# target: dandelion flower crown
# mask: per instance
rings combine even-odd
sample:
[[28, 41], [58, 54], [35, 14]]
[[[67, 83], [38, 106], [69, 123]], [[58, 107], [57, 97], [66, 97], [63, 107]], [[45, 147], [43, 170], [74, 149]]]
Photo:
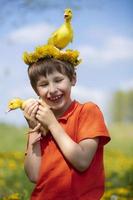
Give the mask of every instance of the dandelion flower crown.
[[78, 59], [79, 55], [79, 52], [76, 50], [72, 50], [68, 49], [64, 51], [63, 50], [59, 50], [59, 49], [52, 45], [46, 44], [47, 45], [40, 46], [35, 48], [34, 52], [30, 53], [26, 52], [23, 53], [23, 58], [24, 62], [28, 65], [32, 65], [34, 63], [38, 62], [40, 60], [47, 58], [55, 58], [59, 60], [68, 62], [73, 65], [72, 66], [76, 67], [81, 61], [81, 59]]
[[68, 49], [64, 51], [63, 50], [59, 50], [65, 48], [73, 39], [73, 29], [71, 25], [72, 11], [70, 8], [66, 8], [64, 12], [64, 19], [65, 21], [63, 25], [53, 33], [52, 34], [48, 40], [47, 44], [42, 46], [36, 47], [33, 53], [24, 52], [23, 57], [24, 62], [29, 65], [33, 65], [32, 64], [37, 62], [40, 60], [48, 58], [54, 58], [63, 61], [68, 62], [74, 67], [78, 65], [81, 61], [82, 60], [78, 58], [79, 56], [79, 52], [76, 50], [72, 50]]

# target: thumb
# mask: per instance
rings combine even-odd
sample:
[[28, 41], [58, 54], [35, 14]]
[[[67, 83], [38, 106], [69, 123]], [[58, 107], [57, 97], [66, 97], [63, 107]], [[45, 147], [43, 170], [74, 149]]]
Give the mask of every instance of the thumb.
[[44, 100], [40, 99], [38, 101], [43, 107], [47, 107], [49, 108], [51, 107], [47, 104], [46, 103]]

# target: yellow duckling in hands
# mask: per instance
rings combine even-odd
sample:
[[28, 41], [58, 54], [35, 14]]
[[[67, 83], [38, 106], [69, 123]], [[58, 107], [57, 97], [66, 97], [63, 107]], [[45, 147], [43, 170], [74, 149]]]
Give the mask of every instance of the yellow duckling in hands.
[[29, 103], [31, 101], [36, 100], [34, 99], [23, 100], [19, 98], [15, 98], [11, 100], [10, 100], [8, 104], [8, 111], [6, 112], [12, 111], [10, 110], [14, 110], [20, 108], [21, 110], [25, 110], [24, 109], [27, 103]]
[[[31, 99], [23, 100], [19, 98], [15, 98], [11, 100], [10, 100], [8, 104], [8, 108], [7, 112], [9, 112], [13, 110], [21, 108], [19, 109], [23, 110], [24, 110], [24, 109], [26, 105], [27, 104], [32, 101], [37, 101], [35, 99]], [[39, 130], [41, 128], [41, 124], [38, 122], [37, 126], [31, 131], [28, 132], [30, 133], [35, 132]]]
[[68, 9], [65, 9], [64, 13], [64, 17], [65, 21], [63, 25], [58, 29], [54, 32], [48, 40], [48, 44], [53, 45], [59, 49], [62, 49], [66, 47], [69, 43], [73, 41], [73, 30], [71, 24], [72, 14], [72, 10], [70, 8], [66, 8]]

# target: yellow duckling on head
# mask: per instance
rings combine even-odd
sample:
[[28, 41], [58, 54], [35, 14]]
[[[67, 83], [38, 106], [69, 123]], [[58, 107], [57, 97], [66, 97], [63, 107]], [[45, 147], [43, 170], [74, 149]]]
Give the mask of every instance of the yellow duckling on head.
[[70, 8], [66, 8], [68, 9], [65, 9], [64, 14], [64, 20], [65, 20], [61, 27], [54, 32], [48, 40], [48, 44], [53, 45], [59, 49], [62, 49], [66, 47], [69, 43], [73, 41], [73, 30], [71, 24], [72, 14], [72, 10]]

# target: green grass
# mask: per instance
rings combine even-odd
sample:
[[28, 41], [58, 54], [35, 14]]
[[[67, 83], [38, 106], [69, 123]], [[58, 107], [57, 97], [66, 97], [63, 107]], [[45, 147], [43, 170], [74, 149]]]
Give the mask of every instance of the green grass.
[[28, 129], [27, 129], [23, 127], [17, 127], [12, 125], [0, 124], [0, 139], [1, 137], [0, 144], [0, 152], [15, 151], [19, 151], [23, 152], [25, 148], [26, 144], [26, 141], [27, 135], [25, 134]]
[[[119, 151], [129, 156], [133, 155], [133, 151], [131, 150], [133, 146], [133, 124], [114, 124], [110, 126], [109, 127], [109, 132], [111, 136], [111, 141], [107, 145], [105, 149], [107, 150], [105, 151], [115, 150]], [[23, 152], [25, 150], [27, 135], [24, 133], [26, 133], [28, 129], [24, 127], [18, 127], [11, 125], [4, 124], [0, 124], [0, 139], [1, 137], [0, 144], [0, 152], [15, 151], [19, 151]]]
[[133, 150], [132, 152], [133, 144], [133, 124], [126, 124], [118, 123], [120, 124], [116, 123], [118, 124], [113, 124], [110, 126], [109, 127], [109, 131], [111, 136], [111, 140], [109, 144], [106, 146], [106, 150], [109, 151], [115, 151], [115, 150], [124, 154], [125, 155], [129, 156], [133, 156]]

